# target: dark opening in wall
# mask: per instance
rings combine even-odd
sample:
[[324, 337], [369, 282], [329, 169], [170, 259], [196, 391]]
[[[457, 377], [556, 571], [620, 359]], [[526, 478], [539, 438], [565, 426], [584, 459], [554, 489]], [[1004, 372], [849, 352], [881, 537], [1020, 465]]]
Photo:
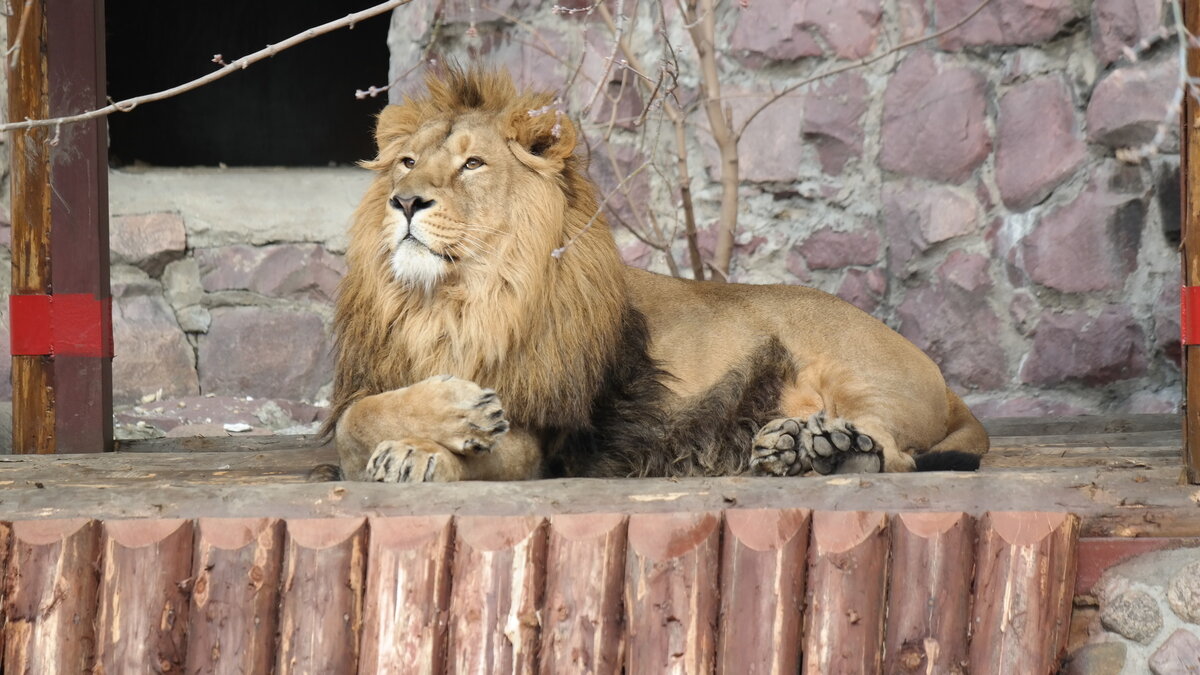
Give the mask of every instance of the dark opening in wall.
[[[389, 18], [385, 15], [318, 37], [202, 88], [109, 117], [112, 164], [144, 163], [163, 166], [227, 165], [232, 166], [321, 166], [350, 163], [373, 156], [373, 116], [386, 102], [386, 94], [358, 101], [354, 90], [387, 84], [388, 52], [386, 41]], [[124, 0], [106, 3], [108, 96], [117, 100], [162, 90], [206, 74], [219, 67], [210, 60], [218, 53], [228, 62], [312, 27], [371, 6], [368, 0], [330, 0], [323, 2], [299, 2], [284, 0], [208, 3], [167, 0]]]

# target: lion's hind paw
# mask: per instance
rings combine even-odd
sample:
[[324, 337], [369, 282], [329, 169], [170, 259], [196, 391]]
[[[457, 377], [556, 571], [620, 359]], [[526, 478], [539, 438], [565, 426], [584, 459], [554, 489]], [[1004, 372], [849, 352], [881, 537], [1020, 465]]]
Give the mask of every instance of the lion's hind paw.
[[427, 441], [416, 440], [414, 441], [384, 441], [377, 446], [366, 466], [365, 473], [368, 480], [391, 483], [446, 482], [460, 480], [460, 462], [443, 448]]
[[750, 463], [751, 471], [754, 475], [793, 476], [811, 470], [819, 474], [846, 473], [873, 473], [881, 471], [883, 466], [882, 449], [874, 439], [858, 430], [850, 421], [840, 418], [829, 420], [823, 411], [813, 415], [806, 420], [801, 418], [780, 418], [767, 423], [757, 433], [752, 447]]

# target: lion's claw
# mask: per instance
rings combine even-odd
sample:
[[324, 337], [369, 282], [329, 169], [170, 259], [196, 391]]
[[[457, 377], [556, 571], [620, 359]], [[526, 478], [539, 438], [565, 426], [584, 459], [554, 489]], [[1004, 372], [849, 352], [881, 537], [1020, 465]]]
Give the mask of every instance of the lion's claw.
[[442, 456], [444, 451], [421, 449], [417, 443], [400, 441], [384, 441], [377, 446], [366, 466], [365, 473], [368, 480], [392, 483], [443, 482], [458, 479], [452, 467], [452, 463]]
[[882, 471], [882, 448], [868, 435], [861, 432], [849, 421], [841, 418], [829, 420], [823, 411], [813, 415], [806, 420], [798, 418], [779, 418], [764, 425], [756, 435], [751, 452], [750, 469], [754, 475], [794, 476], [811, 470], [819, 474], [844, 473], [870, 473]]

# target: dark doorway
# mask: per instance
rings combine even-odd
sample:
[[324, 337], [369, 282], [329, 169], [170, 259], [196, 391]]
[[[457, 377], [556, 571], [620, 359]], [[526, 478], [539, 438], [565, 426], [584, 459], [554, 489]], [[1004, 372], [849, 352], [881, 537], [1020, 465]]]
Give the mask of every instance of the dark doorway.
[[[390, 17], [385, 14], [311, 40], [207, 86], [109, 118], [113, 165], [140, 163], [163, 166], [321, 166], [351, 163], [374, 155], [371, 132], [374, 114], [386, 103], [386, 94], [362, 100], [355, 99], [354, 90], [386, 84], [388, 67], [387, 29]], [[228, 62], [312, 27], [368, 7], [367, 0], [311, 2], [276, 0], [218, 3], [183, 2], [176, 0], [122, 0], [106, 3], [108, 93], [113, 101], [166, 89], [219, 68], [211, 60], [218, 52]]]

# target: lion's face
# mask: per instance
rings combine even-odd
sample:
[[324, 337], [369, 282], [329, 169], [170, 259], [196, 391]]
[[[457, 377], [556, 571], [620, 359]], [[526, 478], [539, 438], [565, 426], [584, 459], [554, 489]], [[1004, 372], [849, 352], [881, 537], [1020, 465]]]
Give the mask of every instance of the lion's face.
[[501, 137], [493, 116], [478, 113], [457, 118], [429, 121], [393, 148], [395, 158], [389, 170], [391, 188], [384, 214], [382, 235], [390, 252], [391, 267], [398, 281], [431, 287], [460, 267], [477, 264], [498, 246], [498, 241], [510, 227], [504, 195], [509, 193], [513, 174], [523, 168]]

